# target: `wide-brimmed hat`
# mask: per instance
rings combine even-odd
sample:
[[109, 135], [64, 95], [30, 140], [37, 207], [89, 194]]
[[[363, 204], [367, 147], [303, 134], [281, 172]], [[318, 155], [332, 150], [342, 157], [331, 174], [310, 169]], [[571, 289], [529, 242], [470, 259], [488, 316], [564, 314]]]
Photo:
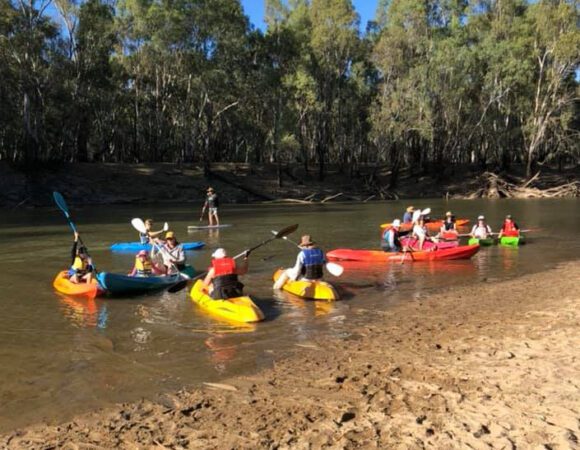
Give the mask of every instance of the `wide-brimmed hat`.
[[395, 219], [394, 221], [393, 219], [392, 226], [395, 227], [399, 227], [401, 226], [401, 222], [400, 219]]
[[303, 246], [310, 246], [315, 244], [310, 235], [303, 235], [301, 238], [300, 244], [298, 244], [302, 247]]
[[175, 235], [173, 231], [167, 231], [165, 237], [165, 239], [175, 239]]
[[406, 210], [408, 212], [413, 212], [414, 210], [414, 206], [408, 206]]
[[222, 248], [218, 248], [213, 252], [211, 256], [216, 259], [224, 258], [228, 255], [227, 254], [226, 250]]

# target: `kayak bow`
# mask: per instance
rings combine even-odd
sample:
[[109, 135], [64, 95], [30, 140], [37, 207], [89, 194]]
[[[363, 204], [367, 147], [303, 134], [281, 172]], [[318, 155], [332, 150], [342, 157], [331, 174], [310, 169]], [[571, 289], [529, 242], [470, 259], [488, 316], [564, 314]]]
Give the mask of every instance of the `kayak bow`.
[[[331, 301], [338, 300], [339, 296], [334, 287], [330, 283], [320, 280], [313, 281], [305, 280], [289, 280], [283, 285], [283, 290], [299, 297], [314, 300], [322, 300]], [[273, 276], [273, 280], [276, 282], [283, 272], [283, 269], [278, 269]]]

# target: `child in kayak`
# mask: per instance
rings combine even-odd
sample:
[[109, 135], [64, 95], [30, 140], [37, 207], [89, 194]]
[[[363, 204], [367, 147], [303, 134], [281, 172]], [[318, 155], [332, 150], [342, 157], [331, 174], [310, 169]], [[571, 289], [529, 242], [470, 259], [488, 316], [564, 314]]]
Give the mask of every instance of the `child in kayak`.
[[164, 242], [157, 240], [156, 241], [161, 247], [159, 253], [153, 246], [152, 257], [161, 256], [164, 265], [166, 269], [166, 274], [172, 274], [185, 269], [186, 267], [186, 256], [182, 245], [177, 240], [173, 231], [167, 231]]
[[209, 291], [210, 296], [214, 299], [225, 299], [243, 296], [243, 289], [244, 285], [239, 281], [238, 276], [246, 274], [249, 268], [248, 259], [248, 254], [244, 254], [244, 262], [238, 265], [234, 258], [228, 257], [224, 248], [218, 248], [212, 255], [212, 262], [207, 274], [203, 282], [205, 286]]
[[511, 215], [507, 215], [503, 223], [498, 236], [500, 239], [502, 236], [511, 237], [519, 237], [520, 235], [519, 226], [513, 220]]
[[86, 247], [77, 245], [79, 244], [79, 235], [75, 231], [74, 236], [74, 243], [71, 251], [72, 263], [68, 273], [70, 281], [75, 284], [82, 283], [91, 283], [94, 271], [92, 260], [88, 254]]
[[323, 272], [326, 261], [325, 254], [316, 244], [312, 239], [310, 235], [303, 235], [301, 239], [299, 246], [301, 250], [297, 256], [295, 266], [289, 269], [286, 269], [278, 279], [274, 285], [274, 289], [281, 289], [289, 279], [295, 281], [299, 279], [310, 280], [319, 280], [323, 278]]
[[149, 254], [146, 250], [141, 250], [136, 256], [134, 265], [133, 270], [129, 274], [130, 276], [147, 277], [155, 275], [160, 275], [166, 272], [155, 265], [151, 258]]
[[401, 221], [398, 219], [394, 219], [392, 223], [390, 228], [387, 228], [383, 233], [381, 243], [381, 247], [383, 251], [388, 252], [399, 252], [403, 250], [403, 247], [400, 241], [400, 237], [407, 235], [412, 231], [410, 230], [402, 232], [400, 231]]
[[145, 244], [149, 243], [149, 239], [151, 238], [155, 238], [159, 236], [163, 233], [163, 230], [156, 231], [152, 231], [153, 224], [153, 220], [151, 219], [147, 219], [144, 221], [146, 232], [147, 233], [139, 233], [140, 241], [141, 244]]
[[492, 231], [491, 227], [487, 224], [483, 215], [479, 215], [477, 220], [477, 224], [474, 225], [470, 233], [471, 237], [478, 239], [486, 239], [487, 237], [492, 235]]
[[413, 222], [413, 218], [414, 208], [413, 206], [408, 206], [410, 207], [407, 207], [406, 211], [403, 216], [403, 223], [405, 224], [409, 224]]

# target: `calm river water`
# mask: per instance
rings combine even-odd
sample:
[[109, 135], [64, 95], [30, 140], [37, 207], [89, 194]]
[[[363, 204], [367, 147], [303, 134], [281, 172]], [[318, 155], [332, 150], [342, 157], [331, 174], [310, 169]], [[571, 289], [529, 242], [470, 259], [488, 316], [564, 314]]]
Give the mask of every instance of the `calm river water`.
[[378, 246], [379, 224], [401, 215], [407, 204], [433, 208], [433, 216], [442, 215], [451, 208], [458, 216], [473, 219], [483, 212], [495, 232], [505, 214], [511, 212], [522, 228], [540, 228], [529, 236], [529, 244], [518, 249], [493, 247], [482, 249], [472, 260], [443, 263], [405, 263], [347, 271], [340, 279], [327, 278], [339, 285], [345, 300], [331, 304], [319, 304], [272, 292], [270, 278], [275, 267], [292, 265], [297, 251], [284, 241], [276, 241], [256, 251], [251, 258], [251, 272], [243, 278], [246, 288], [266, 314], [266, 322], [242, 328], [218, 321], [202, 313], [190, 300], [186, 291], [123, 300], [66, 298], [54, 292], [51, 283], [56, 273], [68, 264], [72, 235], [61, 212], [55, 208], [35, 210], [1, 211], [0, 228], [3, 238], [0, 257], [0, 432], [45, 419], [52, 422], [67, 419], [73, 414], [119, 402], [155, 397], [157, 393], [251, 371], [268, 365], [298, 343], [308, 343], [315, 337], [329, 335], [347, 338], [351, 329], [372, 318], [372, 310], [388, 308], [398, 302], [428, 297], [434, 290], [465, 283], [491, 282], [549, 268], [560, 262], [578, 258], [579, 243], [580, 200], [490, 201], [457, 201], [427, 200], [357, 204], [266, 206], [261, 205], [223, 206], [222, 220], [235, 226], [216, 232], [186, 233], [187, 224], [195, 224], [200, 212], [198, 208], [158, 205], [122, 207], [71, 208], [79, 228], [100, 270], [129, 271], [134, 256], [127, 254], [112, 254], [108, 249], [111, 242], [137, 240], [129, 222], [132, 217], [153, 218], [158, 222], [168, 221], [181, 241], [204, 240], [207, 246], [201, 251], [189, 253], [189, 261], [200, 270], [208, 265], [212, 250], [221, 245], [234, 254], [269, 237], [271, 232], [293, 223], [301, 224], [295, 239], [302, 233], [311, 233], [325, 250], [341, 247], [370, 248]]

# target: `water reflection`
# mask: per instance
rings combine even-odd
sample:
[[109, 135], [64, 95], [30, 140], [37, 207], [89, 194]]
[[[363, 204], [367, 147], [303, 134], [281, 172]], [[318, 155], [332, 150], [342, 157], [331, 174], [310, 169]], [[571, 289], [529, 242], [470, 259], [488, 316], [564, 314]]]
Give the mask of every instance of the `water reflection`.
[[59, 299], [63, 316], [69, 320], [75, 327], [82, 328], [91, 328], [106, 329], [108, 320], [108, 312], [106, 304], [92, 298], [67, 296], [59, 294]]

